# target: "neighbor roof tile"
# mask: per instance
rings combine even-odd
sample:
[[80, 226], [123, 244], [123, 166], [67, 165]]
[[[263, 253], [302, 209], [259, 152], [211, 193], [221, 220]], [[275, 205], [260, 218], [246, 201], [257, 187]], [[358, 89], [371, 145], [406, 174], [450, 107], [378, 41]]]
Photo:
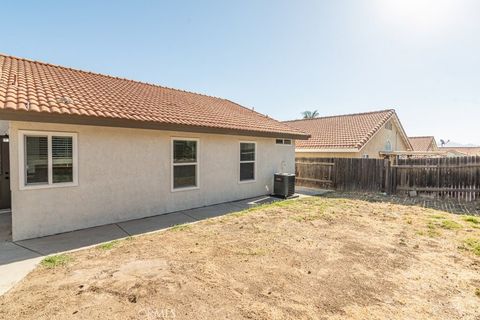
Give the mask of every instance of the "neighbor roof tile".
[[373, 112], [343, 115], [333, 116], [287, 121], [285, 123], [311, 135], [311, 138], [307, 140], [297, 141], [296, 148], [301, 149], [359, 149], [390, 119], [396, 114], [394, 110], [383, 110]]
[[413, 148], [413, 151], [432, 151], [428, 149], [432, 144], [436, 145], [435, 137], [431, 136], [423, 136], [421, 137], [409, 137], [409, 140]]
[[461, 154], [469, 156], [480, 156], [480, 147], [440, 147], [439, 149], [440, 151], [444, 151]]

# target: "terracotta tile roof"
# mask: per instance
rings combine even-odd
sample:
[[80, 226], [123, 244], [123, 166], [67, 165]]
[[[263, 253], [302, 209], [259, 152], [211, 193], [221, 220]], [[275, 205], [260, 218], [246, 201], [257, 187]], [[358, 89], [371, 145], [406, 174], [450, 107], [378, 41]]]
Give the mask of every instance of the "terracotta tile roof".
[[285, 123], [311, 135], [310, 139], [296, 142], [296, 148], [301, 149], [359, 149], [365, 145], [376, 132], [386, 124], [386, 122], [396, 116], [395, 110], [383, 110], [372, 112], [324, 117], [317, 118], [287, 121]]
[[454, 154], [469, 156], [480, 156], [480, 147], [440, 147], [439, 150], [442, 151], [446, 151], [451, 153]]
[[84, 123], [96, 119], [120, 120], [138, 123], [156, 125], [162, 130], [162, 125], [177, 125], [186, 128], [196, 127], [206, 131], [220, 132], [224, 130], [234, 133], [264, 136], [288, 136], [299, 139], [306, 139], [308, 136], [298, 130], [266, 116], [228, 100], [159, 86], [125, 79], [72, 69], [64, 67], [0, 54], [0, 118], [8, 112], [15, 115], [26, 114], [33, 117], [40, 115], [62, 116], [62, 119], [82, 118]]
[[[436, 146], [437, 145], [434, 137], [432, 136], [423, 136], [421, 137], [409, 137], [409, 140], [413, 148], [413, 151], [434, 151], [437, 149]], [[432, 142], [434, 147], [433, 149], [431, 148], [432, 144]]]

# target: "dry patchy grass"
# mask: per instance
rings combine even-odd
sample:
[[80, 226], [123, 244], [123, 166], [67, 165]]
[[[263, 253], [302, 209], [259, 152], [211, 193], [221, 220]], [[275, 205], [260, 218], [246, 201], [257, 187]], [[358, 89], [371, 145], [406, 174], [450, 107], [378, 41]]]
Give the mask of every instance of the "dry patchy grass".
[[372, 203], [353, 199], [309, 198], [265, 205], [191, 225], [176, 226], [166, 231], [132, 238], [69, 254], [67, 259], [51, 258], [7, 294], [0, 298], [0, 319], [104, 319], [159, 319], [173, 317], [180, 319], [415, 319], [480, 319], [480, 231], [477, 218], [453, 215], [433, 210], [379, 202]]

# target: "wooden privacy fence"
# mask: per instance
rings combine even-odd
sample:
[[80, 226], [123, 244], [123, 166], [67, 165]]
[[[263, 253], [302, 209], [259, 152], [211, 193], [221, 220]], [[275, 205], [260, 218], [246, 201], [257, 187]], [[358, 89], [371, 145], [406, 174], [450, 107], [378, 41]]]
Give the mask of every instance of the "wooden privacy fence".
[[296, 183], [300, 185], [312, 187], [331, 188], [335, 188], [333, 179], [335, 162], [333, 158], [296, 158], [295, 165]]
[[386, 160], [374, 159], [340, 158], [296, 158], [296, 180], [299, 185], [324, 187], [338, 190], [347, 191], [361, 190], [368, 191], [380, 191], [384, 188], [385, 166]]
[[386, 192], [390, 194], [406, 194], [411, 191], [429, 195], [433, 197], [452, 198], [467, 201], [473, 201], [480, 198], [480, 157], [458, 157], [454, 158], [431, 158], [397, 159], [392, 163], [388, 160], [374, 159], [340, 158], [296, 158], [296, 173], [298, 185], [319, 187], [345, 191], [355, 191]]
[[455, 158], [398, 159], [391, 167], [391, 193], [399, 193], [413, 191], [430, 194], [430, 195], [443, 198], [452, 198], [460, 200], [471, 201], [479, 199], [480, 195], [480, 157], [453, 157]]

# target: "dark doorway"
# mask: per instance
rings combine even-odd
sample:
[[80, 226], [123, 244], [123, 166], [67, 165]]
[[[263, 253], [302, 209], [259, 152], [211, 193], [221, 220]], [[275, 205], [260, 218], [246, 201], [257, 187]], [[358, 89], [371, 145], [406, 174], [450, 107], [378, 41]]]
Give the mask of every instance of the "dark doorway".
[[0, 136], [0, 197], [0, 209], [9, 209], [11, 206], [10, 175], [9, 150], [9, 136]]

